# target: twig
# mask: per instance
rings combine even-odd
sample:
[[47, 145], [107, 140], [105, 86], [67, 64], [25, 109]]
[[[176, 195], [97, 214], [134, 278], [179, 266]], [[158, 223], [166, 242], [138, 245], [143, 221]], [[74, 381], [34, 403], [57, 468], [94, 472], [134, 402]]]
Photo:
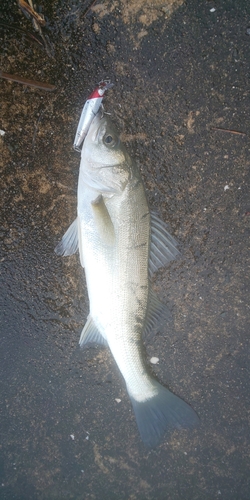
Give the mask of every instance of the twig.
[[25, 30], [12, 25], [9, 25], [5, 23], [0, 22], [0, 26], [1, 26], [5, 29], [10, 29], [16, 31], [18, 31], [22, 33], [26, 36], [34, 40], [40, 45], [44, 47], [44, 45], [41, 40], [38, 39], [37, 36], [34, 35], [30, 33]]
[[[38, 21], [36, 15], [34, 18], [33, 16], [32, 22], [35, 30], [39, 32], [40, 36], [42, 34], [40, 24], [43, 25], [40, 20], [38, 25]], [[37, 14], [34, 8], [32, 0], [28, 0], [28, 3], [34, 13], [37, 15]], [[42, 14], [41, 18], [44, 22], [45, 23], [44, 17]], [[20, 0], [19, 1], [20, 3]]]
[[42, 16], [36, 12], [32, 6], [25, 2], [25, 0], [18, 0], [18, 4], [23, 13], [27, 16], [31, 16], [33, 20], [37, 23], [42, 26], [45, 26], [46, 22], [43, 16]]
[[85, 17], [89, 11], [93, 6], [95, 4], [96, 0], [92, 0], [90, 4], [83, 12], [83, 17]]
[[45, 36], [43, 35], [41, 27], [44, 27], [46, 24], [46, 22], [43, 15], [38, 14], [34, 9], [32, 0], [28, 0], [28, 4], [25, 0], [17, 0], [19, 6], [24, 15], [29, 18], [31, 17], [32, 18], [32, 22], [34, 29], [38, 32], [42, 39], [48, 56], [54, 59], [54, 56], [52, 52], [52, 48], [50, 44], [48, 42]]
[[0, 78], [2, 78], [6, 79], [10, 81], [14, 81], [22, 84], [25, 85], [37, 88], [48, 91], [52, 91], [56, 89], [56, 86], [50, 84], [37, 81], [31, 80], [21, 77], [17, 75], [12, 75], [4, 72], [0, 70]]
[[237, 135], [241, 135], [246, 136], [246, 133], [234, 130], [221, 128], [219, 127], [211, 127], [211, 130], [223, 131], [224, 132], [231, 133]]

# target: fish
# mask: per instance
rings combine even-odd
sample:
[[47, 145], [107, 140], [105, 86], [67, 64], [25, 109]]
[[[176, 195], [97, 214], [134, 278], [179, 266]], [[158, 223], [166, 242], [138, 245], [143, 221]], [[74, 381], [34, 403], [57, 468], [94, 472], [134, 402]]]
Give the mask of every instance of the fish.
[[168, 313], [165, 306], [159, 301], [151, 286], [151, 276], [161, 267], [166, 265], [179, 254], [176, 240], [168, 233], [166, 224], [153, 212], [149, 208], [141, 175], [136, 163], [130, 156], [120, 138], [116, 128], [108, 116], [100, 110], [92, 121], [82, 147], [78, 186], [77, 216], [55, 249], [56, 254], [63, 256], [71, 255], [79, 250], [81, 264], [85, 272], [90, 308], [87, 320], [81, 334], [79, 344], [83, 347], [92, 342], [109, 347], [124, 379], [132, 405], [141, 438], [147, 448], [154, 448], [159, 444], [165, 432], [172, 429], [192, 428], [199, 424], [199, 417], [190, 405], [162, 385], [148, 372], [143, 354], [142, 341], [143, 336], [148, 335], [160, 322], [168, 319]]

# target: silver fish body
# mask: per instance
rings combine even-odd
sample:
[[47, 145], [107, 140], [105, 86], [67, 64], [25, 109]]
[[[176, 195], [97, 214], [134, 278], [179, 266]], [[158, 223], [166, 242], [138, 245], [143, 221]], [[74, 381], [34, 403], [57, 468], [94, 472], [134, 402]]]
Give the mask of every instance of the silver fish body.
[[56, 252], [61, 255], [70, 255], [79, 248], [81, 263], [85, 270], [90, 306], [90, 312], [80, 339], [80, 346], [92, 341], [108, 345], [123, 376], [134, 410], [139, 430], [144, 443], [149, 447], [156, 446], [167, 427], [191, 427], [198, 423], [198, 417], [189, 405], [161, 385], [148, 374], [142, 355], [141, 340], [143, 333], [153, 327], [160, 316], [164, 318], [165, 314], [164, 306], [158, 301], [150, 286], [150, 276], [154, 271], [174, 258], [178, 253], [175, 241], [168, 233], [165, 226], [156, 215], [150, 213], [141, 177], [136, 164], [132, 161], [109, 119], [99, 113], [94, 119], [83, 144], [78, 186], [78, 198], [77, 219], [70, 227], [57, 247]]

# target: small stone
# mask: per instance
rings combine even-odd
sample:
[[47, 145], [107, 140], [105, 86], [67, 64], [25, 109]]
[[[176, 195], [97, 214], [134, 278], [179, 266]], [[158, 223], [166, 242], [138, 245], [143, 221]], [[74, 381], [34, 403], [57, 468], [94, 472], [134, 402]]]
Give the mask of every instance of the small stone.
[[152, 357], [150, 360], [150, 361], [152, 364], [156, 364], [159, 363], [159, 358], [155, 357]]

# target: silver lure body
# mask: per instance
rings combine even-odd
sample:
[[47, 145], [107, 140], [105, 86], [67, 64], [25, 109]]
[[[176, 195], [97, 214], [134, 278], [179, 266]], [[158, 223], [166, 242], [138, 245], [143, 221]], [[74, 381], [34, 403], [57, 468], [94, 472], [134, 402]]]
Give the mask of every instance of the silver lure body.
[[99, 113], [92, 122], [82, 148], [78, 188], [77, 219], [70, 227], [56, 249], [57, 254], [70, 255], [79, 248], [81, 263], [85, 270], [90, 306], [90, 313], [80, 339], [80, 346], [94, 341], [109, 347], [123, 376], [134, 409], [139, 430], [144, 443], [150, 447], [156, 446], [167, 427], [191, 427], [198, 423], [198, 417], [189, 405], [162, 386], [148, 374], [142, 355], [141, 342], [142, 334], [156, 324], [156, 318], [164, 315], [164, 308], [156, 298], [150, 286], [150, 275], [158, 268], [172, 260], [178, 253], [175, 240], [167, 233], [165, 226], [156, 216], [150, 213], [141, 177], [136, 164], [132, 161], [109, 120]]
[[79, 152], [81, 151], [80, 147], [86, 136], [89, 129], [91, 123], [94, 117], [98, 112], [101, 106], [104, 95], [107, 89], [111, 88], [114, 85], [108, 81], [104, 80], [98, 83], [98, 85], [91, 94], [87, 100], [82, 110], [77, 129], [75, 137], [73, 146], [75, 150]]

